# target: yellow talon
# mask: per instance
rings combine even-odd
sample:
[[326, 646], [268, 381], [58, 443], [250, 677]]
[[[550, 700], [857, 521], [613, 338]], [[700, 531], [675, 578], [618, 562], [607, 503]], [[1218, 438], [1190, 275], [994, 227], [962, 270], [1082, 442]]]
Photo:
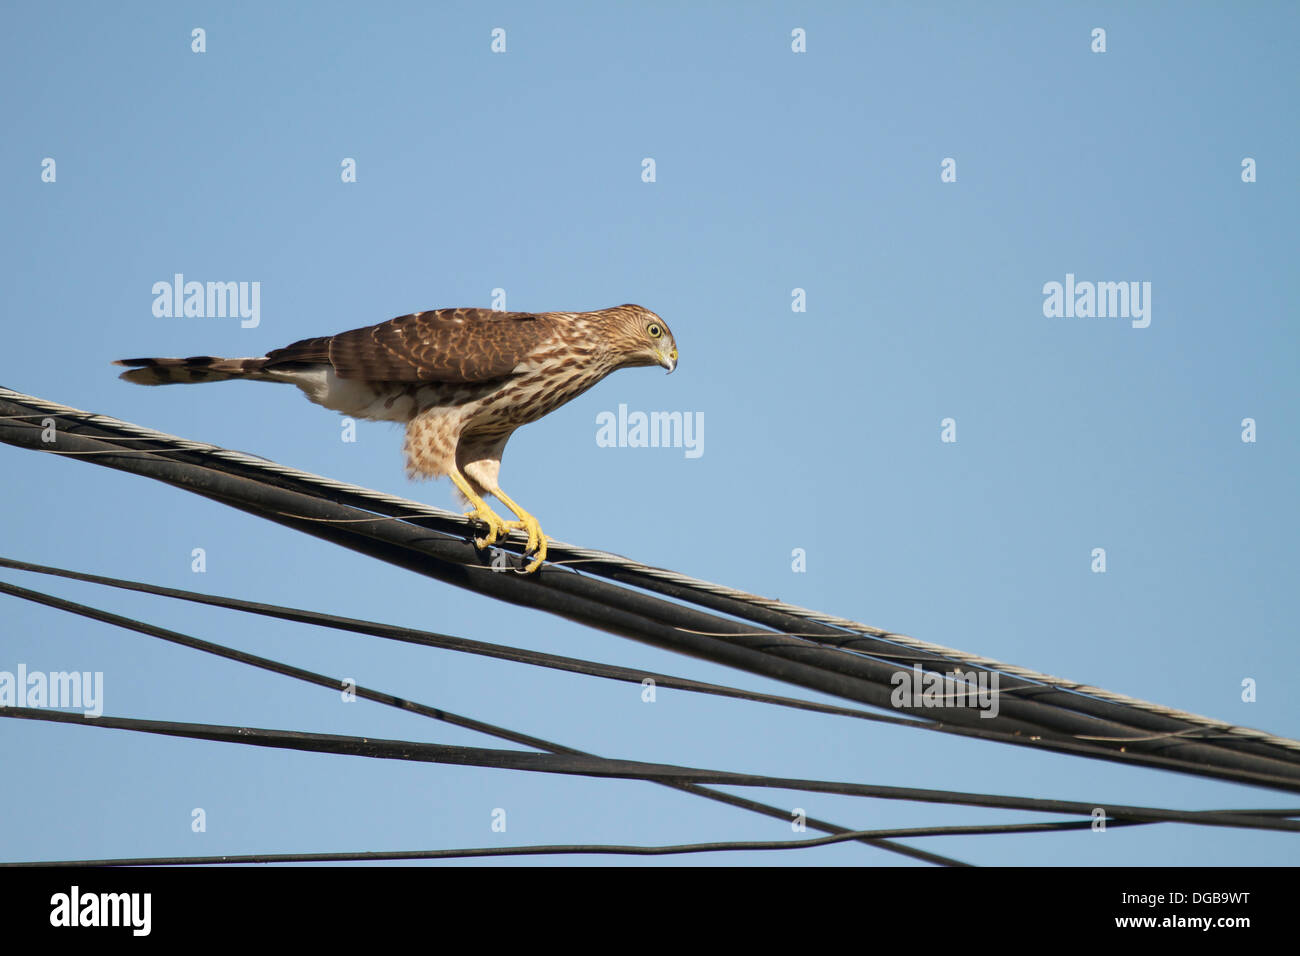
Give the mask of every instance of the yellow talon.
[[522, 572], [526, 574], [535, 572], [545, 560], [547, 550], [545, 540], [543, 536], [541, 545], [534, 559]]
[[536, 518], [526, 512], [516, 512], [521, 514], [521, 520], [505, 522], [506, 527], [512, 530], [519, 530], [527, 532], [528, 538], [525, 548], [525, 555], [534, 555], [534, 560], [524, 569], [524, 573], [532, 573], [544, 562], [547, 552], [547, 539]]
[[533, 556], [533, 560], [523, 569], [523, 573], [532, 573], [540, 567], [547, 553], [547, 539], [536, 519], [517, 505], [497, 487], [492, 486], [489, 490], [516, 515], [518, 520], [506, 521], [498, 515], [479, 497], [461, 474], [453, 469], [449, 474], [455, 484], [474, 507], [466, 516], [482, 521], [489, 526], [488, 537], [475, 539], [476, 546], [483, 550], [503, 538], [512, 530], [523, 530], [528, 536], [524, 554]]
[[493, 494], [513, 512], [519, 520], [506, 522], [507, 528], [525, 531], [529, 537], [525, 549], [525, 555], [534, 555], [534, 560], [522, 570], [525, 574], [535, 572], [544, 561], [547, 551], [547, 539], [536, 518], [524, 510], [498, 488], [494, 488]]
[[484, 549], [492, 545], [499, 539], [505, 537], [508, 532], [507, 522], [493, 511], [482, 498], [477, 495], [461, 474], [454, 470], [449, 473], [453, 482], [473, 507], [471, 511], [465, 513], [466, 517], [482, 521], [488, 525], [489, 531], [486, 538], [475, 538], [477, 548]]
[[466, 517], [481, 521], [488, 525], [489, 530], [486, 538], [476, 538], [475, 543], [478, 548], [486, 549], [500, 539], [504, 538], [508, 532], [510, 523], [507, 522], [485, 505], [481, 508], [477, 508], [465, 513]]

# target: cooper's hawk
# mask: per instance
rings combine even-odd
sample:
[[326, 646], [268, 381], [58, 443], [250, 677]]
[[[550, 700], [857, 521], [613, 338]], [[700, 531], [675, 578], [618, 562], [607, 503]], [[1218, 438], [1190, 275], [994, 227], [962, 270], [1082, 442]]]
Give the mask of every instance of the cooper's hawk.
[[[620, 367], [659, 365], [673, 372], [678, 356], [672, 332], [655, 313], [634, 304], [590, 312], [517, 313], [468, 308], [416, 313], [332, 336], [304, 339], [259, 358], [137, 358], [114, 363], [134, 367], [120, 378], [143, 386], [245, 379], [296, 384], [312, 402], [353, 417], [408, 423], [404, 445], [408, 475], [413, 478], [449, 476], [472, 508], [468, 515], [488, 524], [488, 535], [475, 541], [485, 549], [514, 528], [528, 532], [527, 554], [534, 557], [525, 570], [532, 573], [546, 558], [547, 541], [536, 519], [508, 497], [497, 484], [503, 449], [514, 430], [571, 400]], [[503, 520], [483, 500], [491, 493], [516, 515], [516, 521]]]

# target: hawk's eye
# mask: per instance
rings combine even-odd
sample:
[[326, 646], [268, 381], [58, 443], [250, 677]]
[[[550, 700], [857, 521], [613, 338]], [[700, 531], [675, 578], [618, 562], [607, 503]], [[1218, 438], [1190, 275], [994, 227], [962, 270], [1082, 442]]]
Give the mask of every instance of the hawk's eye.
[[647, 332], [650, 337], [656, 339], [661, 337], [663, 333], [661, 326], [653, 323], [647, 327]]

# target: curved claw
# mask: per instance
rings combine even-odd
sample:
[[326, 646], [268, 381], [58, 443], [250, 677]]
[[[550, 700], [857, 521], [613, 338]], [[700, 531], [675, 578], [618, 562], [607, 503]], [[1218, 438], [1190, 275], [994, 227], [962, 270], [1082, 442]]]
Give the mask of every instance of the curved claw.
[[489, 508], [477, 508], [465, 513], [466, 517], [478, 520], [488, 525], [489, 530], [486, 538], [475, 538], [475, 545], [481, 549], [486, 549], [507, 535], [511, 522], [507, 522]]
[[547, 553], [547, 539], [536, 518], [524, 511], [521, 520], [503, 522], [507, 529], [525, 531], [529, 537], [524, 551], [524, 555], [533, 555], [534, 559], [523, 570], [524, 574], [532, 573], [538, 569], [544, 561]]

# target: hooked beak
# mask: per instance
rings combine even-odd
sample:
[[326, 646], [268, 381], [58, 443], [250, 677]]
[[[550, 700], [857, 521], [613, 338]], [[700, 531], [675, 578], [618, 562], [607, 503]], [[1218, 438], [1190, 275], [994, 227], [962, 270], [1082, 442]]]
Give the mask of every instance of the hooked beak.
[[678, 352], [675, 347], [668, 352], [659, 351], [659, 364], [663, 367], [667, 369], [668, 373], [672, 373], [676, 367], [678, 356]]

